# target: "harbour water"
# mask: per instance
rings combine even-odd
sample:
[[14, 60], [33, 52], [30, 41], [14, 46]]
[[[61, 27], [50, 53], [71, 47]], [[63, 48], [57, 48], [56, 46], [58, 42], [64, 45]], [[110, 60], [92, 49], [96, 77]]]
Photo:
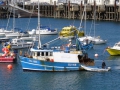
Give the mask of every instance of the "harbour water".
[[[9, 63], [0, 63], [0, 87], [1, 89], [0, 90], [119, 90], [120, 88], [119, 84], [120, 82], [120, 56], [111, 56], [105, 51], [106, 47], [111, 46], [113, 46], [116, 42], [120, 41], [120, 22], [99, 21], [98, 21], [96, 23], [96, 31], [95, 29], [96, 36], [100, 36], [102, 39], [106, 39], [108, 41], [107, 44], [99, 45], [94, 45], [94, 48], [88, 51], [88, 53], [89, 57], [95, 59], [95, 63], [97, 66], [101, 66], [102, 60], [105, 60], [106, 64], [111, 67], [111, 71], [107, 72], [95, 72], [81, 71], [61, 72], [42, 72], [24, 71], [22, 69], [22, 67], [19, 59], [18, 58], [17, 63], [11, 63], [13, 67], [14, 68], [10, 70], [6, 68]], [[80, 20], [57, 19], [51, 18], [41, 18], [41, 24], [44, 25], [51, 25], [52, 28], [57, 28], [59, 32], [64, 26], [74, 25], [78, 28], [80, 24]], [[27, 25], [29, 29], [32, 29], [37, 27], [37, 18], [32, 18], [28, 26], [29, 18], [17, 18], [16, 21], [16, 27], [21, 27], [24, 31], [25, 29], [26, 31]], [[52, 35], [44, 36], [42, 34], [41, 39], [41, 40], [43, 44], [49, 41], [58, 37], [58, 35]], [[54, 41], [56, 42], [51, 43], [51, 46], [56, 45], [60, 45], [61, 43], [65, 43], [65, 40], [60, 40], [60, 42]], [[87, 29], [89, 32], [91, 25], [92, 21], [90, 20], [88, 21], [87, 22]], [[7, 20], [6, 19], [2, 19], [0, 23], [2, 24], [0, 25], [5, 25], [7, 24]], [[11, 26], [10, 29], [12, 26], [12, 19], [10, 19], [10, 23], [11, 22], [9, 26]], [[94, 57], [94, 54], [96, 54], [96, 52], [99, 56], [98, 57]], [[92, 33], [93, 36], [93, 30], [91, 33]], [[2, 46], [0, 46], [0, 48], [2, 48]]]

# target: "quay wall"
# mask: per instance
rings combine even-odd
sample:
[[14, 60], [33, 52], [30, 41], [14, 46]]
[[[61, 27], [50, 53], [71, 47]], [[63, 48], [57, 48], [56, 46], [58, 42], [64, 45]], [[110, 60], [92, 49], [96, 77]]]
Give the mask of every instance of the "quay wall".
[[[54, 5], [40, 5], [40, 13], [41, 17], [46, 17], [59, 18], [76, 19], [81, 19], [84, 11], [85, 5], [84, 6], [81, 1], [81, 4], [72, 4], [69, 2], [70, 3], [65, 3], [60, 5], [56, 5], [56, 2], [54, 2]], [[88, 5], [87, 3], [86, 8], [86, 19], [94, 19], [94, 12], [96, 9], [96, 20], [101, 20], [116, 21], [120, 21], [120, 6], [115, 4], [113, 5], [96, 5], [94, 2], [94, 5]], [[34, 13], [33, 17], [37, 17], [37, 15], [38, 5], [19, 5], [18, 3], [18, 6], [27, 10]], [[0, 18], [8, 18], [9, 14], [9, 5], [0, 5]], [[17, 14], [19, 14], [21, 18], [28, 17], [30, 17], [30, 14], [25, 13], [27, 12], [23, 12], [19, 10], [18, 9]], [[83, 18], [85, 19], [85, 15]]]

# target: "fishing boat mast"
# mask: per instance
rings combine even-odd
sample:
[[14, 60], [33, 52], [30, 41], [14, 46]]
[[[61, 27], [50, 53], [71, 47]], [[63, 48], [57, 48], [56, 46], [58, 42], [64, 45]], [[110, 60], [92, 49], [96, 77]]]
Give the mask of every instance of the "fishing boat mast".
[[39, 0], [38, 1], [38, 24], [39, 36], [38, 49], [42, 48], [41, 47], [40, 34], [40, 9]]

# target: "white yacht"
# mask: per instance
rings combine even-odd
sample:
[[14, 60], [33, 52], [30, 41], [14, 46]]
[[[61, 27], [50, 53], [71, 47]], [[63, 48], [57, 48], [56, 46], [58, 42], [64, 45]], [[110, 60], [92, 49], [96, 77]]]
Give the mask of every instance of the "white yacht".
[[16, 49], [29, 48], [34, 46], [34, 42], [33, 41], [29, 42], [24, 42], [26, 41], [22, 40], [15, 38], [16, 39], [11, 39], [11, 41], [6, 43], [11, 46], [11, 49]]

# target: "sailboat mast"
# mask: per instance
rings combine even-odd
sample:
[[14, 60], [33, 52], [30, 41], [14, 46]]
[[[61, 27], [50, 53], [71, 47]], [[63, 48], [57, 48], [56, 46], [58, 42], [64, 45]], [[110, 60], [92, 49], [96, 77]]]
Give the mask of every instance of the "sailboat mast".
[[85, 16], [85, 27], [84, 25], [85, 32], [87, 35], [86, 28], [86, 1], [85, 3], [85, 10], [84, 8], [85, 12], [84, 10]]
[[94, 38], [95, 36], [95, 26], [96, 14], [96, 4], [94, 0]]
[[39, 0], [38, 1], [38, 24], [39, 36], [38, 49], [42, 48], [41, 47], [40, 34], [40, 9]]
[[[13, 6], [13, 32], [15, 28], [15, 8]], [[12, 4], [15, 5], [15, 0], [12, 0]]]

